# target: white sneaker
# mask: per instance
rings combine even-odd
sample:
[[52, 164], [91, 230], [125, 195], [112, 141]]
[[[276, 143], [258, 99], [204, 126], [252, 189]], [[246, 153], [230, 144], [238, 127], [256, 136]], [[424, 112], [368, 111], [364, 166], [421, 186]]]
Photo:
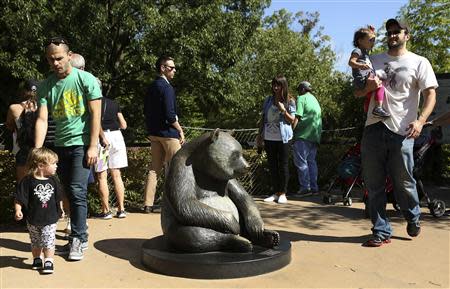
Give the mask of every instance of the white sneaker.
[[68, 260], [74, 261], [78, 261], [83, 259], [84, 255], [83, 254], [82, 244], [83, 242], [79, 239], [74, 237], [70, 246], [70, 250], [68, 258]]
[[123, 209], [123, 211], [117, 211], [116, 216], [116, 218], [126, 218], [126, 213]]
[[287, 198], [285, 194], [281, 195], [280, 195], [278, 199], [278, 203], [279, 203], [283, 204], [288, 202]]
[[48, 260], [46, 261], [45, 261], [43, 266], [42, 273], [45, 274], [52, 274], [54, 271], [54, 266], [52, 261]]
[[279, 197], [280, 196], [273, 194], [275, 195], [271, 195], [271, 196], [264, 199], [264, 202], [270, 202], [277, 201]]

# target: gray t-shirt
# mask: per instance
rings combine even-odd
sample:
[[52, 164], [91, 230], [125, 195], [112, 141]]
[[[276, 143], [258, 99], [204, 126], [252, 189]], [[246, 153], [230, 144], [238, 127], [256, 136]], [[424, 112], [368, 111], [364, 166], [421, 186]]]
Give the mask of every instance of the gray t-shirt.
[[[392, 116], [381, 120], [389, 130], [400, 135], [406, 135], [409, 124], [417, 119], [420, 99], [420, 92], [427, 88], [438, 88], [438, 83], [432, 67], [429, 61], [425, 58], [411, 52], [408, 52], [400, 56], [391, 56], [386, 53], [370, 56], [375, 70], [384, 70], [388, 77], [382, 82], [385, 89], [385, 101], [386, 109]], [[368, 112], [367, 117], [366, 126], [379, 122], [381, 118], [377, 118]], [[376, 103], [372, 97], [369, 107], [369, 112], [371, 112]]]
[[[366, 86], [365, 85], [366, 80], [372, 71], [372, 69], [364, 69], [366, 70], [352, 68], [353, 83], [355, 88], [358, 89], [362, 89]], [[355, 48], [352, 52], [351, 54], [357, 54], [358, 56], [357, 62], [359, 63], [366, 64], [372, 67], [368, 52], [367, 50], [358, 48]]]

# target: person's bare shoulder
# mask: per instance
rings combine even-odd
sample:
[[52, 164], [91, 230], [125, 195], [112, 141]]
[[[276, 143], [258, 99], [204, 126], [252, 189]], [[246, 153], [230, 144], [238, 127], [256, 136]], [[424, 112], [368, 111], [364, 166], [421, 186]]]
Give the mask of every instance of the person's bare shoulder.
[[9, 109], [12, 115], [15, 119], [19, 118], [24, 108], [22, 104], [14, 104], [10, 105]]

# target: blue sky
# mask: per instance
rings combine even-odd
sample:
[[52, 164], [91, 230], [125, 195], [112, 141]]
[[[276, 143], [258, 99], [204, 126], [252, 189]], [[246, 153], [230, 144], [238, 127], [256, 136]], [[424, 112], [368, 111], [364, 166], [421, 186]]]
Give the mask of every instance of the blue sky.
[[[401, 7], [407, 4], [409, 0], [309, 0], [272, 0], [272, 4], [266, 11], [266, 15], [270, 15], [275, 11], [285, 9], [295, 14], [297, 11], [311, 12], [318, 11], [320, 15], [319, 25], [324, 27], [323, 33], [331, 37], [331, 44], [338, 57], [338, 62], [335, 68], [341, 71], [350, 73], [350, 69], [347, 64], [350, 53], [353, 48], [352, 43], [352, 39], [354, 31], [363, 26], [370, 24], [374, 25], [376, 29], [380, 28], [387, 19], [396, 17]], [[299, 29], [298, 24], [291, 27], [295, 30]]]

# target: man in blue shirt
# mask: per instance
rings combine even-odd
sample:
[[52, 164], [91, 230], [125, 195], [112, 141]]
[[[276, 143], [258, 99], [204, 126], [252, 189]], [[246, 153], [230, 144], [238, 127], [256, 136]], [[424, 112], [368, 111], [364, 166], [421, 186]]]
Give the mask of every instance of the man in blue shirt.
[[148, 138], [151, 143], [151, 148], [152, 162], [150, 171], [148, 175], [145, 188], [144, 207], [144, 212], [148, 213], [154, 212], [159, 208], [154, 205], [154, 201], [157, 184], [157, 178], [161, 173], [163, 166], [167, 167], [174, 154], [180, 149], [185, 140], [183, 131], [178, 121], [175, 91], [169, 81], [173, 80], [176, 70], [173, 58], [166, 56], [162, 56], [158, 58], [155, 67], [158, 74], [155, 80], [151, 83], [147, 91], [144, 102], [144, 112]]

